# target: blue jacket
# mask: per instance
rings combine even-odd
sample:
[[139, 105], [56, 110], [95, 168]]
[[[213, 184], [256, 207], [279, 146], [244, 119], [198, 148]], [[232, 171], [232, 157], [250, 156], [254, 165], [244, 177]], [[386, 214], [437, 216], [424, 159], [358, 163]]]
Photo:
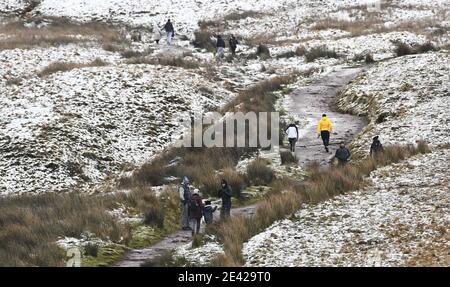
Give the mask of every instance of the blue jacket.
[[213, 213], [217, 210], [217, 206], [213, 207], [210, 205], [206, 205], [208, 206], [205, 206], [203, 211], [205, 223], [209, 224], [213, 222]]

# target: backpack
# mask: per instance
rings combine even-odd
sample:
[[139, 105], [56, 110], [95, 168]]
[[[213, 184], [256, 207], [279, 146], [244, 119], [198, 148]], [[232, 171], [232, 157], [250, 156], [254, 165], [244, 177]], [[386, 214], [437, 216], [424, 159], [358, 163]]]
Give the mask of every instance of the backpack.
[[189, 206], [189, 212], [193, 213], [197, 213], [199, 211], [200, 207], [197, 200], [194, 198], [193, 197], [190, 201]]

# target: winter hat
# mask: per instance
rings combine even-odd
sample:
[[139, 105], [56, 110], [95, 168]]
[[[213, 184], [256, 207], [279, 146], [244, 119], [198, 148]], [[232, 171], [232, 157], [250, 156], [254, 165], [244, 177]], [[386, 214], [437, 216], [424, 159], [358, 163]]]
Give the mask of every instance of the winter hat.
[[183, 179], [182, 184], [189, 184], [189, 180], [187, 176], [184, 176]]
[[226, 187], [228, 185], [227, 181], [224, 179], [222, 179], [221, 182], [222, 185], [223, 183]]
[[205, 201], [205, 205], [211, 205], [211, 201], [210, 200], [206, 200], [208, 201]]
[[197, 194], [198, 196], [199, 192], [199, 189], [194, 189], [193, 194]]
[[378, 140], [379, 138], [379, 136], [375, 136], [374, 138], [373, 136], [373, 140]]
[[322, 117], [326, 117], [327, 115], [326, 114], [322, 114]]

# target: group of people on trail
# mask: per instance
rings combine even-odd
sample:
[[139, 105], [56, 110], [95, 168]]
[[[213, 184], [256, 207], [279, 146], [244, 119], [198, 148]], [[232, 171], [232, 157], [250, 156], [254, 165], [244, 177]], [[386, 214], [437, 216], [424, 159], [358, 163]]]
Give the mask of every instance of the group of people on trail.
[[[172, 40], [175, 34], [174, 26], [169, 18], [162, 29], [155, 23], [153, 25], [153, 40], [158, 45], [162, 37], [161, 31], [164, 30], [166, 34], [166, 41], [168, 45], [172, 45]], [[216, 60], [220, 63], [225, 54], [225, 50], [226, 46], [225, 41], [221, 35], [217, 35], [216, 46]], [[237, 47], [239, 43], [236, 37], [232, 33], [229, 37], [228, 42], [229, 47], [233, 56], [236, 54]]]
[[[322, 138], [322, 141], [325, 148], [326, 153], [329, 153], [330, 137], [331, 133], [333, 130], [333, 125], [329, 118], [328, 118], [326, 114], [323, 114], [317, 126], [317, 132], [318, 138]], [[344, 142], [340, 142], [338, 149], [337, 149], [333, 158], [338, 161], [338, 166], [344, 166], [349, 160], [351, 155], [350, 150], [346, 147]], [[299, 134], [297, 124], [291, 123], [285, 131], [289, 142], [291, 152], [294, 153], [296, 144], [299, 138]], [[383, 147], [379, 139], [379, 136], [375, 136], [372, 143], [370, 147], [370, 155], [374, 157], [380, 152], [383, 151]]]
[[[168, 45], [170, 45], [172, 44], [172, 40], [175, 34], [174, 28], [172, 23], [170, 19], [169, 18], [163, 28], [164, 31], [165, 29], [166, 35], [166, 40]], [[153, 39], [157, 45], [158, 44], [159, 44], [160, 39], [161, 41], [162, 35], [161, 30], [155, 22], [153, 25]]]
[[[192, 235], [199, 234], [201, 225], [201, 219], [204, 218], [205, 224], [211, 224], [214, 220], [214, 213], [217, 209], [217, 206], [212, 206], [211, 201], [207, 200], [204, 203], [198, 189], [194, 189], [192, 193], [190, 190], [189, 179], [184, 176], [179, 192], [181, 204], [181, 220], [182, 230], [192, 230]], [[224, 219], [230, 216], [231, 206], [231, 188], [225, 179], [222, 179], [218, 194], [222, 201], [221, 214], [221, 218]]]
[[[225, 54], [225, 49], [226, 47], [225, 42], [221, 35], [217, 35], [216, 46], [216, 59], [219, 63]], [[236, 54], [237, 45], [239, 44], [235, 36], [234, 35], [230, 35], [228, 40], [229, 46], [233, 56]]]

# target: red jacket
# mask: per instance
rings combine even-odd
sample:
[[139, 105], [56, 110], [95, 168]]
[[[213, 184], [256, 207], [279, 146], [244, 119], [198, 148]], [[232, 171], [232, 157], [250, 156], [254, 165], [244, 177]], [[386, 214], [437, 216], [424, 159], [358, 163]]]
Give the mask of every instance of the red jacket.
[[[201, 219], [203, 214], [204, 205], [202, 201], [202, 198], [197, 194], [193, 194], [190, 199], [189, 208], [189, 218], [192, 219]], [[197, 207], [195, 211], [193, 211], [191, 207], [193, 202], [194, 202], [197, 204], [198, 208]]]

